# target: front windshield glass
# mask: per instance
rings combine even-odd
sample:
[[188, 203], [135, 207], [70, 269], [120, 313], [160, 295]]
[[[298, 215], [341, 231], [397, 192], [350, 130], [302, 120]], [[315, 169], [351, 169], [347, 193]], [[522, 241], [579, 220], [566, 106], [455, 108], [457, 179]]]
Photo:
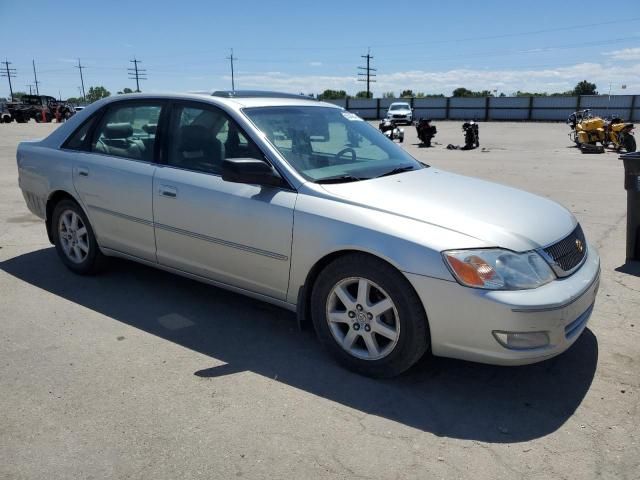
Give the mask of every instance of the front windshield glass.
[[407, 104], [393, 104], [390, 106], [390, 110], [406, 110], [410, 109], [409, 105]]
[[373, 127], [354, 114], [337, 108], [314, 106], [283, 106], [281, 107], [263, 107], [247, 108], [242, 110], [266, 136], [273, 145], [298, 172], [308, 180], [319, 182], [335, 180], [353, 181], [368, 179], [391, 173], [396, 169], [407, 170], [423, 168], [421, 164]]

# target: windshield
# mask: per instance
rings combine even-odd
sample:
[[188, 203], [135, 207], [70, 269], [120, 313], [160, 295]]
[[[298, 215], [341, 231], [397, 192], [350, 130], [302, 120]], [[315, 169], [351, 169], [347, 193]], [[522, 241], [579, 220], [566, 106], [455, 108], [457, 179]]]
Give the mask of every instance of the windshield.
[[266, 136], [273, 145], [298, 172], [308, 180], [320, 182], [332, 179], [348, 181], [364, 180], [388, 174], [396, 169], [409, 170], [423, 168], [421, 164], [373, 127], [354, 114], [337, 108], [314, 106], [288, 106], [286, 107], [263, 107], [247, 108], [242, 110]]
[[390, 110], [409, 110], [410, 108], [408, 104], [393, 104], [390, 106]]

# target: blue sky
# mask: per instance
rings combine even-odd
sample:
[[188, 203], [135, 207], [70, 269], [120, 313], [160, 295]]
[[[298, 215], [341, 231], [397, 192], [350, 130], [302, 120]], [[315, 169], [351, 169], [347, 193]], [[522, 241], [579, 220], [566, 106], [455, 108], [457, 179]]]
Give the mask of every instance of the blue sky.
[[[353, 94], [365, 87], [356, 81], [357, 69], [370, 46], [378, 82], [373, 85], [374, 94], [411, 88], [415, 91], [450, 94], [458, 86], [509, 93], [519, 90], [555, 92], [570, 89], [582, 78], [596, 82], [601, 93], [608, 93], [610, 84], [613, 93], [640, 93], [640, 1], [619, 0], [611, 11], [602, 1], [563, 2], [553, 1], [416, 2], [319, 0], [313, 2], [273, 0], [265, 1], [104, 1], [100, 2], [0, 0], [0, 57], [9, 59], [17, 70], [14, 90], [28, 90], [26, 84], [33, 83], [32, 58], [37, 62], [42, 93], [65, 96], [78, 96], [79, 76], [74, 64], [79, 56], [85, 66], [85, 86], [103, 85], [112, 92], [136, 85], [127, 75], [130, 58], [138, 57], [149, 78], [140, 85], [143, 92], [230, 89], [229, 63], [225, 58], [233, 46], [236, 57], [236, 88], [316, 93], [327, 88], [344, 89]], [[7, 80], [0, 77], [0, 96], [8, 96]], [[37, 33], [37, 25], [48, 28], [43, 36]], [[26, 23], [36, 28], [26, 32]]]

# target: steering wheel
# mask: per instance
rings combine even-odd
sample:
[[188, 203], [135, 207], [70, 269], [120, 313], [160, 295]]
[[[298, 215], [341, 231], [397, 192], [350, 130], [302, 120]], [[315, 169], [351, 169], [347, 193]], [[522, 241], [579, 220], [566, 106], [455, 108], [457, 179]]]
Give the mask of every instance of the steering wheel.
[[351, 161], [355, 163], [357, 156], [356, 151], [352, 148], [351, 147], [347, 147], [335, 154], [335, 158], [338, 159], [342, 157], [345, 153], [351, 153], [351, 157], [352, 157]]

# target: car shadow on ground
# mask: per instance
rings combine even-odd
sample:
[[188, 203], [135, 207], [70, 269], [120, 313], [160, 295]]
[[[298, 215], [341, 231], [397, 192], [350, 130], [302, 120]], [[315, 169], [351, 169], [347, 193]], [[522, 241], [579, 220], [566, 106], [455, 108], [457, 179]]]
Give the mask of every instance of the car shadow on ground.
[[381, 417], [440, 436], [491, 442], [521, 442], [544, 436], [558, 429], [575, 411], [588, 391], [595, 373], [598, 359], [598, 344], [594, 335], [587, 329], [573, 347], [561, 356], [535, 365], [520, 367], [498, 367], [427, 356], [407, 373], [395, 379], [374, 380], [351, 373], [339, 367], [325, 354], [311, 330], [298, 331], [293, 313], [248, 298], [164, 272], [125, 261], [112, 260], [104, 273], [94, 277], [78, 277], [63, 267], [52, 247], [19, 256], [0, 263], [0, 269], [25, 282], [131, 326], [211, 357], [227, 364], [220, 366], [203, 365], [193, 378], [227, 375], [242, 371], [250, 371], [368, 414]]

